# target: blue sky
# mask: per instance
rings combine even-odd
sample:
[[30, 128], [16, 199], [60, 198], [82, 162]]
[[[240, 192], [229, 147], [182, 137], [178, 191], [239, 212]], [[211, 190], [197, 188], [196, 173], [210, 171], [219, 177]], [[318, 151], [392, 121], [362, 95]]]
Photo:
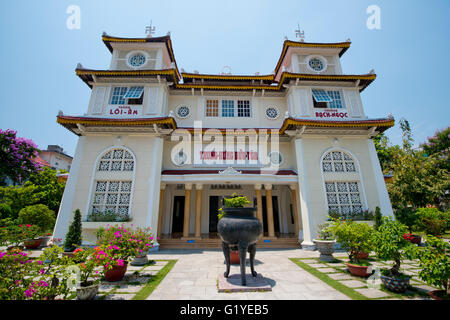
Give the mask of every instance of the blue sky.
[[[450, 124], [449, 93], [450, 64], [448, 58], [450, 39], [448, 20], [450, 16], [450, 0], [415, 1], [359, 0], [270, 1], [266, 0], [252, 1], [184, 1], [166, 0], [162, 1], [49, 0], [33, 1], [0, 1], [0, 34], [2, 41], [0, 56], [2, 63], [1, 87], [4, 93], [0, 109], [0, 129], [10, 128], [18, 131], [18, 135], [32, 139], [44, 150], [48, 144], [60, 144], [70, 155], [74, 153], [77, 137], [56, 123], [58, 109], [69, 115], [83, 114], [87, 109], [91, 90], [73, 73], [78, 61], [86, 67], [100, 69], [109, 67], [110, 53], [101, 41], [102, 31], [115, 36], [141, 37], [145, 35], [145, 27], [151, 20], [156, 28], [156, 36], [170, 32], [178, 67], [190, 72], [196, 69], [203, 73], [220, 73], [225, 65], [231, 66], [233, 74], [271, 73], [279, 57], [285, 35], [293, 41], [298, 21], [305, 32], [307, 42], [337, 42], [351, 38], [352, 46], [342, 58], [343, 72], [349, 74], [364, 74], [375, 68], [378, 78], [362, 94], [363, 104], [367, 115], [372, 118], [384, 117], [391, 112], [397, 120], [405, 118], [410, 121], [417, 144]], [[381, 30], [369, 30], [366, 26], [367, 15], [366, 10], [369, 5], [378, 5], [381, 10]], [[81, 8], [81, 29], [71, 31], [66, 27], [67, 9], [72, 4]], [[398, 125], [386, 132], [393, 143], [400, 143], [400, 129]]]

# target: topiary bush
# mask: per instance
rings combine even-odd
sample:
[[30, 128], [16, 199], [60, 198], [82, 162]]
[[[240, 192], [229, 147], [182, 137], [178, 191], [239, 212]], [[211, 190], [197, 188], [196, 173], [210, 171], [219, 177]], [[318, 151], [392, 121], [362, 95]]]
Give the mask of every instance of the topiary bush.
[[382, 214], [380, 208], [378, 206], [375, 208], [374, 219], [374, 227], [376, 231], [378, 228], [382, 223]]
[[74, 213], [74, 217], [72, 222], [69, 227], [69, 229], [66, 235], [65, 240], [63, 244], [64, 250], [67, 252], [71, 252], [75, 250], [78, 246], [81, 246], [82, 240], [82, 230], [81, 213], [79, 209], [76, 209]]
[[46, 205], [40, 204], [28, 206], [20, 210], [18, 218], [19, 223], [26, 224], [30, 224], [38, 226], [41, 232], [43, 233], [51, 231], [53, 229], [56, 220], [54, 211], [50, 210]]

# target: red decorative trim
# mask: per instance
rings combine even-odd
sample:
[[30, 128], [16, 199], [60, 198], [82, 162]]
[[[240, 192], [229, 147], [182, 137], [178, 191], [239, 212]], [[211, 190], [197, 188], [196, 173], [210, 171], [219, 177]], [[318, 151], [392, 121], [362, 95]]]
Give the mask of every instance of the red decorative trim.
[[[160, 173], [163, 175], [184, 175], [205, 174], [219, 174], [219, 171], [221, 171], [224, 169], [194, 169], [190, 170], [164, 170]], [[296, 176], [297, 174], [295, 171], [291, 170], [281, 170], [275, 171], [272, 173], [270, 173], [266, 171], [261, 172], [261, 170], [237, 170], [243, 174], [270, 174], [279, 175]]]

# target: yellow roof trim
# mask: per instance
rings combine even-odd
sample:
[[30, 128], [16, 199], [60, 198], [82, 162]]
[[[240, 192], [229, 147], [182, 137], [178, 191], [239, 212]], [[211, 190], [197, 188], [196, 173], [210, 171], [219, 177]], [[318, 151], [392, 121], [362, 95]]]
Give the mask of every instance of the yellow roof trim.
[[344, 123], [336, 121], [337, 122], [322, 122], [318, 121], [316, 122], [310, 121], [306, 121], [291, 119], [286, 119], [283, 125], [280, 129], [281, 135], [286, 130], [289, 125], [307, 126], [330, 127], [366, 127], [370, 126], [383, 127], [391, 127], [395, 125], [395, 120], [387, 121], [389, 122], [384, 121], [365, 123], [358, 123], [358, 120], [355, 120], [355, 123], [349, 123], [344, 122]]
[[77, 119], [66, 119], [57, 117], [57, 123], [62, 124], [75, 124], [88, 125], [92, 124], [99, 125], [108, 125], [121, 126], [138, 125], [161, 124], [172, 124], [175, 129], [178, 128], [174, 119], [170, 117], [165, 119], [161, 119], [151, 120], [153, 119], [146, 120], [142, 120], [124, 119], [116, 120], [118, 119], [112, 119], [108, 121], [107, 120], [87, 119], [83, 120]]

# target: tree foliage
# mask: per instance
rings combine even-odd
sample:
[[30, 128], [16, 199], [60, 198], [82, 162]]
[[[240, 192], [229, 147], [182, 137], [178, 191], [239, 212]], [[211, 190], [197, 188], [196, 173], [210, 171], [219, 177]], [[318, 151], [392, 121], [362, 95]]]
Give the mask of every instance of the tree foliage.
[[40, 165], [33, 160], [38, 154], [38, 149], [32, 140], [27, 139], [16, 136], [16, 131], [0, 129], [0, 185], [5, 183], [6, 179], [10, 178], [14, 184], [21, 183], [27, 179], [31, 174], [36, 172], [40, 169]]
[[82, 235], [82, 230], [81, 213], [79, 209], [76, 209], [74, 213], [74, 217], [72, 223], [70, 224], [68, 232], [67, 232], [63, 246], [65, 250], [70, 252], [75, 250], [77, 246], [81, 246], [82, 240], [81, 233]]

